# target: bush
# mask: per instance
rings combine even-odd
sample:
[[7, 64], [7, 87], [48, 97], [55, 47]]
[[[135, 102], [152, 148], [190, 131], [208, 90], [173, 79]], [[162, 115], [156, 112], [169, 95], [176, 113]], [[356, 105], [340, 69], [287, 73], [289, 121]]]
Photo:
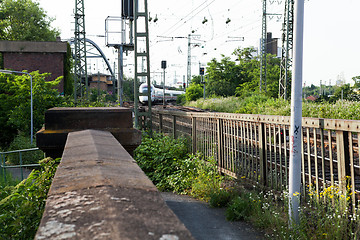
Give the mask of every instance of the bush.
[[196, 167], [196, 175], [191, 187], [191, 195], [196, 198], [207, 201], [211, 200], [210, 199], [210, 194], [220, 188], [223, 178], [218, 172], [217, 165], [213, 157], [206, 159], [201, 159], [198, 163]]
[[226, 218], [231, 221], [237, 221], [244, 220], [248, 219], [251, 215], [252, 209], [252, 203], [249, 197], [240, 197], [240, 196], [234, 199], [226, 210]]
[[194, 101], [202, 97], [203, 97], [203, 88], [198, 84], [190, 84], [188, 88], [186, 90], [185, 97], [186, 95], [186, 100], [187, 102]]
[[[32, 145], [29, 137], [24, 136], [24, 134], [18, 134], [9, 146], [8, 151], [35, 148], [36, 146], [35, 140]], [[41, 150], [37, 150], [35, 151], [24, 152], [21, 154], [22, 158], [22, 164], [31, 164], [38, 163], [43, 157], [44, 159], [44, 154]], [[7, 155], [7, 160], [10, 164], [14, 165], [18, 165], [20, 164], [19, 153], [12, 153]]]
[[180, 167], [182, 160], [186, 158], [187, 154], [187, 141], [185, 138], [173, 139], [171, 137], [156, 133], [153, 133], [153, 138], [144, 133], [141, 145], [135, 150], [135, 158], [138, 164], [146, 174], [160, 190], [170, 190], [167, 181], [168, 176], [174, 174]]
[[190, 194], [198, 199], [210, 200], [210, 193], [217, 191], [220, 188], [223, 177], [219, 175], [216, 162], [213, 158], [207, 159], [204, 160], [201, 155], [198, 154], [187, 156], [187, 140], [183, 138], [175, 139], [156, 133], [155, 132], [152, 139], [148, 135], [144, 135], [142, 143], [135, 151], [135, 159], [139, 165], [146, 174], [161, 191], [173, 191], [182, 194]]
[[15, 187], [9, 195], [0, 201], [0, 227], [0, 239], [33, 239], [35, 235], [43, 214], [48, 191], [60, 159], [54, 160], [47, 158], [41, 161], [41, 169], [32, 171], [28, 178], [24, 180]]
[[184, 94], [180, 94], [182, 95], [178, 95], [176, 101], [177, 104], [180, 105], [184, 105], [186, 102], [186, 95]]
[[231, 192], [221, 188], [211, 193], [210, 194], [210, 199], [209, 203], [211, 207], [215, 207], [217, 208], [222, 207], [226, 207], [231, 202], [235, 195], [235, 194]]

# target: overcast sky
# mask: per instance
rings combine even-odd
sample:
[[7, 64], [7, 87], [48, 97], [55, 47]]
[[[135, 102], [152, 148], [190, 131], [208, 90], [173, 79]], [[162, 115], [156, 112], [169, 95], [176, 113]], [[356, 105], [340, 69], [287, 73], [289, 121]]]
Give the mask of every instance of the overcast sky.
[[[171, 42], [169, 37], [185, 37], [193, 31], [199, 36], [199, 47], [192, 47], [192, 74], [198, 74], [199, 61], [203, 66], [212, 58], [221, 58], [221, 53], [229, 57], [236, 47], [253, 47], [258, 48], [261, 35], [262, 0], [190, 0], [174, 1], [148, 0], [148, 6], [151, 18], [159, 20], [149, 22], [150, 32], [151, 71], [155, 79], [159, 79], [160, 65], [161, 60], [167, 60], [169, 78], [182, 81], [183, 77], [186, 73], [187, 53], [187, 39], [175, 39]], [[360, 0], [305, 0], [304, 50], [303, 83], [319, 85], [321, 79], [323, 84], [335, 84], [340, 77], [348, 83], [352, 83], [351, 77], [360, 75], [359, 57], [360, 53], [360, 32], [359, 28], [360, 24]], [[85, 22], [87, 37], [93, 40], [100, 46], [112, 63], [116, 62], [116, 54], [114, 49], [105, 47], [105, 39], [97, 35], [104, 35], [105, 29], [105, 20], [107, 16], [119, 16], [121, 12], [121, 0], [85, 0]], [[68, 39], [73, 37], [75, 0], [38, 0], [42, 8], [52, 17], [56, 18], [53, 25], [61, 30], [61, 39]], [[273, 33], [273, 37], [281, 39], [281, 27], [283, 19], [275, 15], [268, 18], [268, 31]], [[284, 10], [284, 0], [268, 0], [268, 13], [283, 14]], [[131, 54], [125, 58], [125, 74], [132, 76], [131, 64], [134, 62]], [[93, 72], [97, 72], [98, 68], [103, 68], [104, 64], [98, 61], [92, 60], [89, 63]], [[243, 37], [245, 41], [238, 41]], [[281, 41], [277, 46], [281, 47]]]

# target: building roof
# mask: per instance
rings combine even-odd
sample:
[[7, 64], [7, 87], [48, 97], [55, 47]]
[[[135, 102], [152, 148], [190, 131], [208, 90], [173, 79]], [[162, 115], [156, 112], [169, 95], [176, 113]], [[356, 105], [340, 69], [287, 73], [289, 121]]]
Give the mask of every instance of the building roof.
[[67, 51], [67, 42], [58, 41], [46, 42], [21, 41], [0, 41], [0, 52], [12, 52], [19, 53], [23, 52], [34, 53], [66, 53]]

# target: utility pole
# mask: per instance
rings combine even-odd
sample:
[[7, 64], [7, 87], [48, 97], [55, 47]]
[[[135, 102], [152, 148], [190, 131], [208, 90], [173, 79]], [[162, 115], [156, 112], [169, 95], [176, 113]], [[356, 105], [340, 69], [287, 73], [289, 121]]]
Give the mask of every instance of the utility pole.
[[[192, 58], [191, 54], [191, 50], [192, 46], [199, 46], [199, 44], [197, 43], [193, 43], [192, 41], [193, 39], [191, 38], [195, 37], [200, 38], [200, 35], [188, 34], [188, 52], [187, 69], [187, 87], [191, 82], [191, 68], [192, 64], [191, 59]], [[196, 39], [198, 41], [205, 42], [204, 40]], [[182, 37], [174, 37], [177, 38], [184, 38]]]
[[294, 10], [294, 0], [285, 0], [285, 7], [284, 16], [282, 40], [282, 52], [280, 68], [279, 91], [279, 98], [283, 98], [286, 100], [288, 97], [288, 89], [290, 80], [289, 71], [292, 64], [292, 60], [291, 55], [293, 47], [293, 22], [294, 18], [293, 14]]
[[82, 88], [83, 84], [83, 80], [85, 81], [86, 95], [87, 97], [89, 92], [87, 72], [86, 44], [85, 20], [84, 5], [84, 0], [75, 0], [75, 26], [74, 49], [74, 54], [75, 58], [74, 67], [74, 99], [76, 103], [78, 92], [77, 93], [79, 87], [80, 95], [82, 98], [83, 90]]
[[188, 52], [187, 69], [187, 87], [190, 84], [191, 80], [191, 34], [189, 34], [188, 37]]
[[291, 112], [290, 129], [290, 153], [289, 176], [289, 221], [290, 227], [294, 224], [300, 224], [299, 214], [301, 181], [301, 159], [302, 151], [301, 147], [302, 125], [302, 79], [303, 57], [303, 36], [304, 14], [304, 0], [296, 0], [294, 11], [295, 15], [294, 28], [294, 64], [292, 74], [293, 83], [292, 84]]

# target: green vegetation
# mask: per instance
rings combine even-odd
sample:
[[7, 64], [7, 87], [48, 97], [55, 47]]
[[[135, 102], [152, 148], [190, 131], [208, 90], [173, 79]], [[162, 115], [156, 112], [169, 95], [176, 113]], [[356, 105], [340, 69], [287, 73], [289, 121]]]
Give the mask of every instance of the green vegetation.
[[67, 43], [67, 51], [66, 56], [64, 60], [64, 92], [60, 94], [65, 95], [72, 95], [74, 90], [74, 75], [72, 72], [73, 64], [73, 60], [72, 55], [71, 48], [69, 43]]
[[144, 134], [142, 143], [135, 151], [135, 159], [139, 165], [147, 175], [160, 190], [165, 191], [173, 191], [182, 194], [189, 194], [200, 199], [209, 200], [210, 194], [220, 188], [223, 178], [218, 173], [216, 164], [213, 159], [206, 159], [209, 161], [204, 161], [200, 155], [188, 155], [187, 152], [188, 147], [186, 138], [180, 138], [175, 140], [170, 137], [155, 133], [152, 138], [145, 134]]
[[203, 87], [199, 84], [193, 83], [189, 85], [189, 86], [186, 90], [185, 97], [187, 102], [193, 101], [202, 97], [203, 97]]
[[[0, 134], [0, 143], [3, 148], [9, 145], [13, 140], [16, 135], [20, 132], [26, 133], [27, 136], [30, 132], [30, 128], [31, 124], [30, 119], [30, 76], [26, 75], [20, 75], [0, 74], [0, 125], [2, 126], [2, 130]], [[45, 81], [45, 77], [49, 75], [48, 73], [41, 74], [37, 71], [29, 73], [33, 76], [33, 108], [34, 132], [42, 127], [44, 120], [44, 114], [47, 109], [58, 105], [63, 101], [57, 90], [52, 87], [56, 86], [60, 81], [61, 77], [53, 81]]]
[[273, 191], [263, 191], [257, 186], [253, 186], [251, 190], [244, 188], [243, 185], [237, 185], [237, 188], [232, 188], [227, 195], [220, 191], [212, 198], [226, 200], [221, 204], [216, 206], [226, 206], [226, 216], [229, 221], [245, 221], [250, 222], [256, 227], [265, 231], [267, 237], [271, 239], [350, 239], [359, 239], [360, 229], [360, 217], [358, 208], [346, 207], [351, 205], [351, 192], [349, 187], [347, 193], [339, 194], [338, 188], [333, 186], [328, 187], [324, 191], [317, 193], [310, 188], [310, 194], [305, 200], [304, 196], [300, 209], [300, 223], [292, 228], [288, 228], [289, 221], [288, 214], [288, 194], [286, 191], [281, 194]]
[[351, 190], [349, 186], [347, 193], [340, 193], [337, 187], [332, 186], [319, 193], [313, 191], [312, 186], [309, 187], [310, 191], [309, 196], [302, 196], [302, 204], [300, 208], [300, 224], [289, 229], [288, 204], [288, 191], [279, 192], [265, 190], [261, 185], [249, 185], [245, 177], [235, 180], [220, 176], [217, 169], [216, 162], [212, 159], [204, 159], [199, 155], [186, 155], [186, 140], [182, 138], [175, 140], [163, 135], [155, 133], [153, 139], [145, 134], [143, 143], [135, 150], [135, 159], [145, 172], [161, 191], [171, 191], [181, 194], [189, 194], [195, 197], [209, 202], [211, 207], [226, 207], [226, 218], [231, 221], [248, 221], [254, 226], [264, 231], [266, 236], [271, 239], [358, 239], [360, 235], [360, 210], [350, 207], [351, 203]]
[[[19, 133], [14, 139], [11, 143], [7, 151], [12, 151], [16, 150], [25, 149], [36, 148], [36, 145], [35, 140], [31, 145], [30, 137], [26, 136], [22, 133]], [[44, 153], [40, 150], [35, 150], [37, 151], [33, 151], [23, 152], [21, 153], [22, 159], [22, 164], [33, 164], [37, 163], [44, 157]], [[6, 155], [6, 164], [9, 165], [18, 165], [20, 164], [19, 153], [11, 153]]]
[[55, 41], [57, 36], [59, 36], [59, 31], [55, 29], [51, 28], [50, 24], [54, 19], [48, 17], [43, 9], [39, 5], [39, 3], [28, 0], [4, 0], [0, 2], [0, 40], [7, 40], [12, 41], [16, 40], [31, 41]]
[[[202, 99], [185, 104], [187, 105], [218, 112], [223, 112], [247, 114], [277, 115], [286, 116], [290, 116], [291, 110], [290, 102], [280, 99], [269, 98], [262, 95], [254, 95], [243, 99], [236, 97]], [[360, 102], [345, 100], [338, 100], [334, 103], [328, 102], [317, 102], [307, 101], [303, 102], [302, 113], [303, 111], [303, 117], [338, 119], [360, 120]]]
[[[282, 99], [278, 99], [279, 85], [280, 63], [279, 59], [271, 55], [267, 55], [267, 79], [266, 90], [260, 92], [259, 88], [260, 74], [260, 60], [258, 56], [253, 56], [255, 51], [254, 48], [236, 48], [233, 54], [237, 59], [233, 62], [230, 57], [222, 56], [221, 60], [213, 59], [207, 64], [206, 75], [206, 100], [203, 100], [203, 86], [199, 76], [194, 76], [190, 85], [186, 91], [186, 103], [181, 102], [184, 105], [192, 106], [218, 112], [225, 112], [249, 114], [278, 115], [290, 116], [290, 101], [285, 101]], [[333, 86], [326, 85], [303, 87], [303, 97], [314, 96], [315, 102], [304, 100], [303, 107], [303, 116], [308, 117], [330, 118], [337, 119], [360, 119], [360, 114], [358, 113], [360, 98], [360, 76], [353, 77], [354, 85], [346, 84], [341, 84]], [[290, 88], [288, 88], [288, 95], [290, 100]]]
[[60, 159], [54, 160], [47, 158], [40, 162], [41, 166], [41, 170], [33, 170], [27, 179], [24, 180], [14, 187], [1, 187], [0, 190], [1, 194], [0, 203], [0, 239], [33, 239], [35, 235], [41, 219], [44, 209], [48, 191]]

